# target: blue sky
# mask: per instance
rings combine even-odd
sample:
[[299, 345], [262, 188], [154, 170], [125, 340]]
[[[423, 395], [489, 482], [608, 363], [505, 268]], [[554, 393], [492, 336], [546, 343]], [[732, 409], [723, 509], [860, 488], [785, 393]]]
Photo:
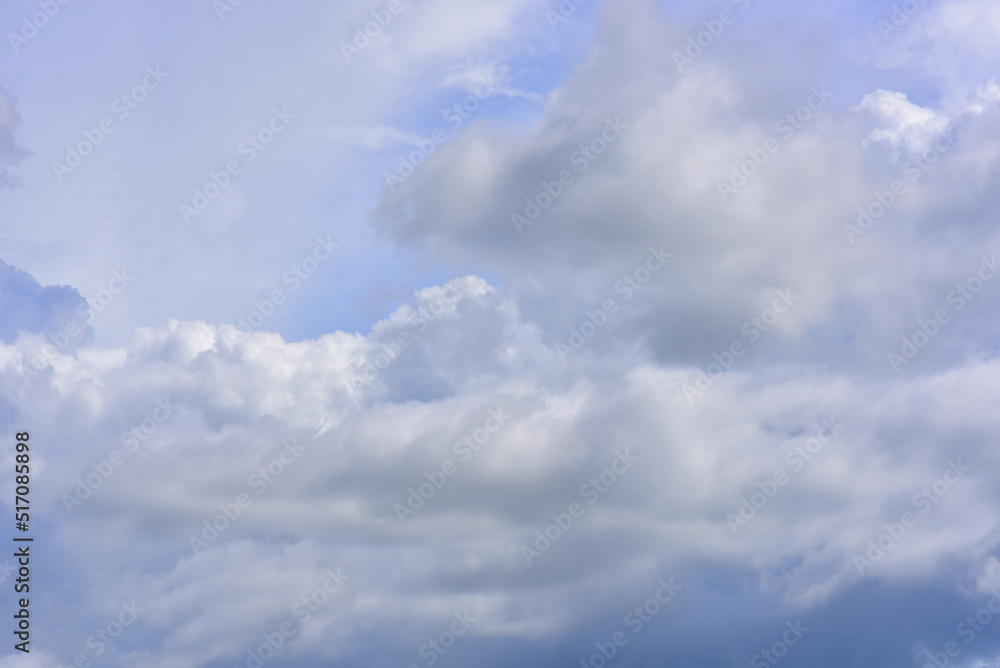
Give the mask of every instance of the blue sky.
[[[204, 0], [158, 5], [17, 0], [0, 10], [0, 433], [32, 433], [33, 651], [0, 650], [0, 668], [311, 666], [842, 666], [987, 668], [1000, 662], [1000, 517], [997, 513], [999, 243], [995, 216], [1000, 158], [996, 39], [1000, 10], [987, 0], [810, 3], [505, 0], [384, 0], [286, 5]], [[13, 514], [15, 453], [4, 450], [3, 506]], [[11, 577], [0, 559], [4, 609], [14, 608]]]

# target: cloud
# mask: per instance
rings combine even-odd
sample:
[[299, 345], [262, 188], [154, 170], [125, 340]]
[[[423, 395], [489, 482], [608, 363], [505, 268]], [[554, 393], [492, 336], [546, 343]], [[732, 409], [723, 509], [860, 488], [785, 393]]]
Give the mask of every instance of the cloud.
[[[89, 337], [90, 329], [84, 312], [81, 316], [80, 309], [86, 307], [86, 302], [77, 290], [69, 286], [42, 286], [28, 273], [11, 266], [0, 260], [0, 313], [4, 313], [0, 325], [0, 339], [11, 344], [22, 331], [55, 336], [67, 342], [61, 347], [72, 350]], [[67, 325], [74, 327], [74, 336], [66, 335], [65, 329]]]
[[[68, 665], [79, 655], [111, 665], [161, 667], [383, 665], [762, 665], [762, 652], [787, 647], [787, 665], [924, 665], [987, 603], [998, 580], [997, 434], [1000, 237], [997, 231], [998, 93], [986, 0], [931, 3], [845, 68], [838, 40], [847, 33], [880, 39], [874, 8], [728, 2], [735, 20], [722, 24], [721, 7], [665, 7], [648, 0], [597, 3], [594, 24], [575, 14], [553, 30], [545, 16], [558, 2], [408, 3], [347, 66], [338, 42], [386, 5], [375, 1], [343, 11], [308, 3], [296, 11], [247, 3], [220, 22], [210, 7], [166, 15], [59, 15], [73, 40], [152, 25], [175, 86], [122, 122], [60, 191], [41, 160], [8, 212], [51, 275], [95, 275], [94, 266], [127, 267], [143, 280], [98, 325], [109, 338], [61, 348], [53, 342], [83, 305], [73, 287], [46, 287], [5, 263], [0, 271], [0, 426], [31, 433], [33, 526], [38, 538], [34, 628], [50, 654], [31, 654], [39, 666]], [[89, 77], [80, 105], [98, 111], [81, 122], [61, 80], [23, 76], [30, 127], [55, 127], [46, 154], [56, 155], [121, 92], [129, 57], [71, 42], [81, 71], [111, 73], [99, 91]], [[297, 123], [226, 186], [239, 201], [229, 226], [177, 226], [177, 198], [209, 183], [274, 104], [289, 104]], [[396, 161], [385, 149], [431, 135], [441, 109], [487, 78], [502, 92], [453, 130], [403, 183], [372, 196]], [[975, 665], [1000, 655], [1000, 640], [983, 632], [954, 665]], [[77, 67], [39, 41], [35, 63]], [[177, 111], [198, 103], [182, 133], [163, 134]], [[16, 460], [9, 448], [0, 465], [9, 503]], [[779, 646], [788, 628], [808, 628], [800, 643]], [[669, 604], [655, 597], [667, 580], [681, 586]], [[679, 68], [674, 51], [702, 50]], [[289, 48], [261, 49], [257, 34]]]
[[398, 143], [414, 144], [421, 138], [414, 135], [407, 134], [393, 127], [380, 125], [376, 126], [344, 129], [335, 132], [334, 136], [348, 139], [369, 149], [378, 150], [390, 145]]
[[[980, 249], [997, 245], [979, 210], [948, 215], [966, 233], [958, 238], [948, 261], [937, 257], [941, 210], [960, 201], [980, 201], [979, 193], [996, 179], [995, 109], [990, 84], [979, 83], [955, 108], [934, 109], [913, 104], [903, 94], [879, 90], [853, 100], [812, 92], [827, 89], [820, 71], [796, 75], [793, 82], [742, 72], [734, 62], [703, 62], [681, 75], [672, 62], [656, 58], [664, 43], [683, 43], [683, 36], [640, 2], [648, 18], [628, 22], [612, 7], [599, 44], [564, 85], [549, 94], [543, 115], [527, 133], [496, 124], [479, 121], [438, 151], [402, 186], [385, 191], [371, 223], [402, 246], [426, 249], [426, 256], [465, 268], [484, 267], [502, 274], [526, 317], [551, 337], [561, 337], [605, 297], [623, 298], [614, 287], [641, 263], [651, 243], [675, 253], [670, 265], [646, 284], [612, 327], [617, 339], [644, 346], [662, 360], [708, 364], [712, 354], [740, 338], [741, 325], [763, 309], [777, 290], [789, 288], [804, 297], [754, 352], [842, 362], [878, 349], [933, 305], [906, 302], [916, 280], [923, 293], [944, 295], [976, 265]], [[865, 235], [863, 246], [849, 231], [865, 207], [897, 178], [909, 189], [880, 224], [885, 233]], [[905, 256], [946, 263], [928, 282], [902, 254], [889, 221], [929, 233], [927, 241], [919, 235]], [[945, 128], [960, 136], [946, 152], [929, 154], [932, 162], [914, 162]], [[840, 305], [849, 303], [859, 314], [838, 325]], [[852, 107], [869, 111], [877, 126], [867, 129]], [[901, 156], [873, 149], [886, 143]], [[762, 147], [769, 138], [777, 148], [773, 155]], [[800, 335], [815, 331], [814, 346]], [[713, 49], [736, 48], [720, 41]], [[849, 335], [832, 334], [843, 326]]]
[[407, 22], [399, 21], [404, 25], [397, 38], [400, 49], [399, 55], [419, 62], [435, 59], [463, 58], [486, 52], [497, 45], [505, 43], [515, 37], [520, 26], [517, 20], [532, 9], [538, 9], [545, 4], [537, 0], [485, 0], [474, 8], [456, 0], [435, 0], [411, 7]]
[[471, 94], [482, 90], [484, 85], [488, 86], [503, 95], [513, 98], [520, 97], [532, 100], [540, 100], [541, 96], [534, 92], [519, 90], [509, 85], [513, 78], [509, 71], [509, 67], [495, 63], [479, 63], [472, 66], [460, 68], [448, 73], [444, 80], [439, 84], [437, 88], [458, 88]]
[[[456, 658], [502, 639], [530, 645], [557, 634], [566, 648], [536, 651], [549, 662], [592, 651], [591, 625], [610, 622], [650, 595], [658, 578], [674, 576], [688, 588], [687, 608], [697, 626], [671, 616], [669, 637], [645, 639], [635, 661], [669, 642], [683, 656], [737, 620], [748, 597], [770, 602], [768, 617], [779, 631], [786, 617], [835, 615], [842, 599], [862, 595], [868, 583], [943, 582], [978, 564], [978, 555], [995, 549], [996, 418], [980, 409], [996, 403], [997, 360], [977, 360], [918, 378], [882, 380], [803, 365], [774, 366], [767, 377], [747, 369], [720, 376], [693, 406], [681, 391], [694, 369], [646, 362], [638, 351], [620, 350], [597, 364], [579, 354], [564, 362], [506, 297], [480, 278], [468, 277], [422, 291], [362, 337], [338, 332], [313, 340], [287, 343], [275, 334], [241, 335], [230, 327], [180, 322], [144, 331], [123, 351], [87, 349], [57, 358], [50, 372], [26, 380], [17, 373], [38, 339], [28, 334], [3, 348], [5, 387], [23, 387], [21, 422], [38, 425], [31, 438], [53, 444], [36, 457], [45, 476], [53, 545], [81, 544], [74, 567], [99, 582], [116, 573], [84, 618], [64, 621], [67, 656], [125, 601], [147, 609], [118, 645], [124, 659], [155, 666], [200, 666], [211, 660], [239, 661], [289, 619], [297, 629], [280, 655], [290, 666], [379, 655], [403, 664], [464, 610], [477, 619]], [[339, 567], [352, 580], [305, 622], [291, 610]], [[861, 573], [853, 562], [907, 510], [921, 519]], [[126, 459], [69, 515], [63, 498], [115, 451]], [[133, 452], [121, 437], [155, 413], [158, 398], [174, 409]], [[736, 574], [746, 583], [739, 590], [722, 589], [710, 623], [698, 611], [705, 602], [693, 593]], [[537, 539], [574, 502], [586, 513], [546, 546]], [[498, 411], [507, 418], [478, 450], [458, 447]], [[935, 626], [909, 605], [893, 609], [915, 636]], [[410, 495], [425, 484], [440, 486], [402, 523], [394, 504], [417, 505]], [[382, 352], [391, 358], [368, 384], [353, 381]], [[611, 482], [607, 476], [622, 451], [638, 462]], [[754, 630], [731, 635], [732, 648], [752, 647]], [[745, 527], [731, 521], [746, 499], [754, 499]], [[938, 489], [954, 461], [961, 465], [961, 478]], [[374, 651], [371, 642], [389, 626], [395, 638]], [[527, 564], [521, 546], [538, 547], [540, 557]], [[300, 450], [290, 460], [280, 455], [292, 438]], [[824, 422], [837, 428], [818, 452]], [[91, 425], [86, 442], [72, 432], [79, 423]], [[875, 617], [885, 612], [857, 609], [851, 614]], [[393, 351], [403, 332], [414, 341]], [[105, 559], [109, 550], [121, 555], [114, 566]], [[601, 593], [583, 597], [588, 582]], [[821, 655], [822, 640], [806, 652]], [[192, 535], [207, 542], [192, 550]], [[693, 634], [678, 642], [679, 627]]]
[[871, 142], [884, 141], [894, 148], [901, 146], [911, 154], [918, 154], [929, 148], [934, 139], [943, 133], [949, 124], [947, 119], [935, 114], [933, 110], [917, 106], [909, 102], [904, 93], [878, 90], [876, 92], [866, 95], [856, 109], [868, 112], [877, 117], [884, 126], [876, 129], [865, 141], [866, 146]]

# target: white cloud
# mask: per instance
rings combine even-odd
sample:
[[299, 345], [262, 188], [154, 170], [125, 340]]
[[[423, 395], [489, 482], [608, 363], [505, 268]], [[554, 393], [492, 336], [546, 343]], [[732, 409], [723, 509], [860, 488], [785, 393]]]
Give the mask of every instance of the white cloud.
[[495, 63], [479, 63], [474, 65], [458, 68], [448, 73], [444, 80], [439, 84], [438, 88], [457, 88], [472, 94], [478, 91], [482, 94], [484, 86], [510, 98], [521, 97], [532, 100], [540, 100], [541, 96], [534, 92], [519, 90], [509, 85], [513, 78], [510, 73], [509, 67]]
[[908, 101], [904, 93], [885, 91], [881, 89], [865, 96], [861, 103], [855, 109], [867, 112], [877, 117], [881, 125], [873, 131], [865, 141], [866, 146], [871, 142], [885, 142], [895, 149], [902, 148], [909, 153], [918, 154], [930, 147], [931, 143], [948, 128], [948, 119], [927, 108], [921, 107]]
[[370, 149], [378, 150], [397, 143], [414, 144], [422, 138], [415, 135], [405, 133], [392, 126], [378, 125], [369, 127], [345, 128], [332, 133], [334, 137], [347, 139]]

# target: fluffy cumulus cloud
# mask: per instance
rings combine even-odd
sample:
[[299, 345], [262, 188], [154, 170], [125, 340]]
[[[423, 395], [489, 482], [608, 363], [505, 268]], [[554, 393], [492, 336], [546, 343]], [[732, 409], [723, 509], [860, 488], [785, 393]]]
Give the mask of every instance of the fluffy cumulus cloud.
[[[81, 179], [106, 178], [120, 195], [85, 196], [90, 217], [136, 215], [134, 234], [116, 224], [94, 227], [76, 270], [42, 259], [65, 250], [22, 227], [0, 276], [0, 422], [8, 439], [30, 429], [32, 448], [32, 653], [4, 649], [0, 666], [51, 667], [101, 665], [194, 668], [284, 666], [839, 666], [991, 666], [1000, 658], [1000, 502], [998, 326], [1000, 246], [996, 225], [1000, 105], [986, 2], [905, 3], [876, 10], [851, 3], [843, 14], [739, 0], [720, 6], [574, 2], [362, 3], [337, 15], [280, 17], [243, 3], [187, 36], [198, 51], [216, 31], [257, 31], [282, 44], [276, 25], [298, 25], [302, 77], [330, 75], [333, 89], [284, 83], [307, 139], [267, 148], [231, 178], [248, 197], [237, 228], [186, 227], [183, 247], [159, 225], [157, 206], [176, 212], [173, 172], [147, 174], [145, 190], [96, 156]], [[329, 35], [347, 35], [370, 19], [379, 26], [353, 57], [331, 65]], [[25, 157], [25, 181], [9, 213], [53, 211], [30, 191], [44, 172]], [[27, 43], [20, 68], [35, 69], [61, 28], [57, 20]], [[140, 277], [105, 303], [107, 254]], [[9, 447], [1, 462], [4, 502], [14, 512], [16, 454]], [[198, 165], [217, 159], [194, 129], [179, 140]], [[301, 259], [322, 227], [341, 244]], [[181, 106], [151, 107], [144, 123], [181, 114]], [[74, 321], [83, 321], [79, 341], [59, 346]], [[461, 122], [434, 138], [450, 108]], [[5, 588], [16, 578], [10, 559], [0, 562]], [[176, 147], [142, 143], [173, 160]], [[499, 94], [475, 97], [484, 80]], [[42, 141], [26, 113], [27, 137]]]

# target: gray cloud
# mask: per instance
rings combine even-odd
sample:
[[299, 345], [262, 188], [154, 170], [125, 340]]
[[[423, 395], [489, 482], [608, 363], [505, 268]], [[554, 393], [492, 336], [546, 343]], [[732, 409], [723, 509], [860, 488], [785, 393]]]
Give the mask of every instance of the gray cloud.
[[[424, 292], [361, 338], [340, 333], [291, 344], [270, 333], [242, 337], [230, 328], [187, 322], [145, 332], [121, 355], [87, 350], [56, 360], [50, 380], [27, 382], [24, 420], [40, 426], [33, 438], [54, 444], [42, 457], [54, 544], [81, 544], [74, 567], [93, 581], [123, 571], [82, 618], [64, 619], [67, 656], [119, 602], [134, 599], [148, 610], [121, 641], [122, 660], [167, 666], [206, 666], [211, 657], [231, 662], [288, 618], [295, 602], [324, 583], [326, 569], [341, 567], [352, 580], [334, 600], [300, 623], [282, 658], [286, 665], [310, 666], [321, 660], [413, 662], [429, 636], [447, 629], [452, 613], [468, 610], [478, 620], [453, 656], [475, 657], [500, 642], [504, 648], [489, 665], [502, 665], [530, 648], [537, 661], [563, 662], [590, 655], [635, 605], [654, 595], [659, 578], [676, 577], [684, 592], [624, 654], [638, 666], [665, 651], [692, 661], [716, 645], [717, 661], [747, 660], [789, 620], [804, 619], [812, 635], [795, 651], [816, 662], [845, 630], [843, 612], [871, 620], [893, 614], [914, 644], [948, 631], [939, 624], [984, 598], [976, 591], [949, 595], [940, 614], [926, 615], [896, 596], [871, 606], [873, 582], [898, 588], [916, 580], [929, 590], [980, 566], [980, 556], [995, 549], [996, 421], [974, 408], [995, 402], [995, 361], [975, 362], [920, 379], [884, 381], [793, 364], [771, 369], [780, 379], [741, 371], [719, 378], [692, 407], [680, 390], [693, 370], [650, 363], [632, 350], [607, 356], [608, 372], [578, 357], [565, 361], [533, 335], [512, 302], [472, 277]], [[118, 449], [126, 460], [70, 516], [60, 498]], [[852, 561], [907, 510], [921, 519], [862, 574]], [[352, 386], [353, 372], [406, 330], [416, 334], [362, 394]], [[457, 468], [404, 524], [394, 509], [447, 462]], [[163, 397], [176, 409], [132, 454], [119, 437], [150, 416]], [[741, 500], [765, 493], [779, 468], [790, 477], [737, 533], [727, 515], [740, 512]], [[456, 447], [498, 408], [510, 418], [467, 460]], [[937, 500], [916, 505], [911, 498], [934, 485], [958, 458], [970, 469]], [[580, 489], [609, 469], [623, 449], [638, 461], [598, 494]], [[17, 383], [17, 359], [30, 355], [36, 339], [28, 334], [4, 349], [6, 383]], [[586, 512], [547, 548], [537, 537], [575, 502]], [[821, 417], [839, 425], [822, 450], [807, 461], [810, 439], [822, 434]], [[286, 464], [275, 464], [290, 436], [303, 450]], [[231, 522], [215, 520], [236, 507], [240, 493], [252, 500]], [[81, 420], [92, 426], [85, 446], [70, 428]], [[428, 313], [441, 312], [417, 333], [419, 308]], [[537, 548], [540, 555], [528, 566], [521, 546]], [[754, 605], [770, 611], [747, 626]], [[388, 627], [395, 640], [371, 649]], [[191, 535], [209, 540], [204, 549], [192, 550]], [[213, 539], [206, 522], [228, 525]], [[122, 556], [115, 566], [105, 561], [109, 549]], [[549, 637], [562, 638], [558, 648], [540, 645]], [[52, 386], [72, 389], [60, 397], [45, 389]], [[90, 401], [76, 400], [86, 386]]]

